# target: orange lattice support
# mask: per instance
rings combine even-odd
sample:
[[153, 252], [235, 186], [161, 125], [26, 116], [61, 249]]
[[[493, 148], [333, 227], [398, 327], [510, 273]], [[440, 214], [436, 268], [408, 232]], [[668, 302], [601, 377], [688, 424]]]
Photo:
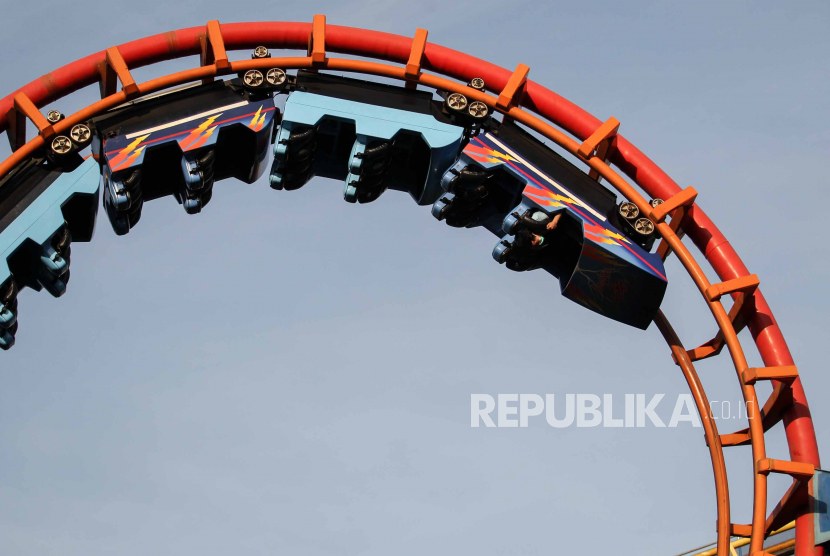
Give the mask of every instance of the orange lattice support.
[[518, 106], [521, 102], [530, 68], [524, 64], [519, 64], [500, 94], [496, 103], [496, 107], [501, 110], [505, 111], [509, 110], [512, 106]]
[[[222, 71], [230, 68], [230, 63], [228, 59], [223, 38], [218, 20], [212, 20], [207, 22], [205, 34], [199, 37], [201, 50], [200, 57], [200, 66], [214, 65], [217, 71]], [[212, 77], [203, 78], [203, 83], [213, 82]]]
[[752, 526], [745, 524], [730, 524], [730, 532], [732, 536], [745, 537], [750, 537], [752, 532]]
[[[760, 411], [760, 416], [762, 423], [762, 427], [765, 432], [769, 430], [776, 424], [782, 420], [784, 415], [793, 404], [792, 390], [789, 384], [781, 382], [774, 387], [772, 392]], [[750, 438], [749, 429], [744, 429], [735, 433], [720, 435], [721, 445], [725, 447], [734, 446], [742, 446], [750, 443]], [[758, 409], [749, 409], [747, 412], [751, 414]]]
[[774, 531], [794, 520], [801, 509], [809, 506], [809, 496], [808, 481], [796, 479], [768, 517], [765, 525], [765, 529], [767, 533]]
[[757, 275], [752, 275], [746, 276], [711, 285], [705, 290], [704, 294], [707, 300], [711, 302], [718, 301], [722, 296], [730, 293], [741, 292], [747, 294], [751, 294], [759, 285], [759, 280]]
[[313, 64], [321, 64], [325, 62], [326, 58], [326, 49], [325, 45], [326, 29], [326, 15], [316, 14], [313, 19], [312, 31], [309, 37], [307, 54], [311, 59]]
[[[428, 31], [420, 28], [418, 28], [413, 39], [409, 58], [405, 70], [405, 76], [410, 79], [417, 78], [421, 70], [421, 65], [424, 53], [428, 35]], [[416, 82], [407, 80], [406, 87], [412, 89], [416, 88]]]
[[[671, 229], [680, 240], [686, 235], [681, 227], [685, 218], [688, 214], [688, 207], [682, 206], [677, 208], [671, 216], [671, 220], [669, 224]], [[672, 250], [670, 245], [666, 238], [662, 238], [655, 252], [660, 256], [663, 261], [671, 254]]]
[[770, 473], [786, 474], [800, 480], [808, 480], [813, 477], [815, 470], [814, 464], [765, 458], [758, 461], [756, 467], [756, 472], [763, 475], [767, 475]]
[[139, 93], [139, 89], [132, 76], [125, 61], [122, 56], [117, 46], [107, 49], [105, 59], [99, 65], [99, 69], [100, 79], [99, 84], [101, 99], [114, 94], [117, 90], [117, 80], [121, 81], [123, 91], [129, 97], [135, 96]]
[[[618, 120], [612, 117], [605, 122], [589, 137], [581, 144], [578, 150], [579, 154], [586, 159], [595, 153], [597, 157], [606, 162], [616, 148], [616, 139], [620, 123]], [[601, 181], [601, 177], [598, 171], [592, 168], [589, 171], [589, 177], [597, 181]]]
[[748, 368], [741, 374], [744, 384], [754, 384], [759, 380], [775, 380], [790, 383], [798, 377], [797, 366], [781, 366], [779, 367], [755, 368]]
[[13, 105], [7, 115], [8, 127], [7, 134], [12, 150], [15, 151], [26, 144], [26, 119], [31, 120], [38, 129], [40, 134], [45, 140], [50, 138], [56, 134], [51, 125], [25, 93], [21, 92], [15, 95]]
[[658, 206], [653, 208], [650, 214], [651, 219], [656, 223], [660, 223], [672, 212], [682, 206], [686, 207], [690, 206], [694, 203], [697, 196], [697, 191], [692, 187], [687, 187]]

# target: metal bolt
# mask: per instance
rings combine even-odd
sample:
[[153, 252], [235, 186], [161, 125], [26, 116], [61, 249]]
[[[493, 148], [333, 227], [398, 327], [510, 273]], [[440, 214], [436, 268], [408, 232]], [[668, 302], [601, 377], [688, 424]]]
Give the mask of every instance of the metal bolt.
[[72, 146], [71, 140], [65, 136], [58, 136], [51, 142], [51, 147], [52, 151], [56, 154], [61, 155], [67, 154], [71, 150]]
[[78, 144], [82, 144], [88, 141], [91, 136], [91, 132], [89, 127], [84, 124], [77, 124], [72, 128], [70, 132], [70, 136], [74, 142]]
[[468, 104], [467, 98], [463, 95], [459, 93], [452, 93], [447, 98], [447, 104], [451, 109], [460, 111], [465, 109]]
[[267, 58], [271, 55], [270, 54], [268, 50], [265, 46], [259, 46], [254, 49], [254, 52], [253, 57], [256, 58]]
[[643, 235], [647, 235], [651, 234], [654, 230], [654, 225], [652, 221], [647, 218], [640, 218], [635, 221], [634, 225], [634, 229], [639, 233]]
[[64, 116], [57, 110], [48, 110], [46, 117], [47, 121], [53, 124], [59, 122]]
[[485, 88], [485, 83], [483, 79], [478, 77], [472, 79], [469, 84], [470, 87], [478, 90], [483, 91]]
[[633, 202], [627, 201], [622, 203], [619, 207], [619, 214], [627, 219], [632, 219], [636, 218], [639, 214], [639, 209]]
[[471, 103], [468, 109], [469, 114], [476, 118], [484, 118], [488, 113], [488, 109], [486, 105], [482, 102], [478, 101], [473, 101], [475, 102]]
[[286, 80], [286, 74], [284, 70], [278, 68], [274, 68], [269, 70], [266, 74], [266, 79], [268, 83], [274, 86], [278, 86], [283, 84]]
[[243, 79], [245, 84], [251, 87], [256, 87], [260, 86], [263, 82], [264, 78], [261, 72], [257, 70], [249, 70], [244, 74]]

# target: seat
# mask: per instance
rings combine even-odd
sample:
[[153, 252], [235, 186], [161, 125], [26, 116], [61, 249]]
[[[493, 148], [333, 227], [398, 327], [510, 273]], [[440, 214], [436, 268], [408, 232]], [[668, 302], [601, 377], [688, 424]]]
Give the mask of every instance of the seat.
[[539, 208], [529, 207], [523, 203], [504, 220], [503, 229], [507, 236], [512, 236], [512, 239], [503, 239], [494, 248], [493, 257], [500, 264], [504, 264], [508, 269], [518, 272], [533, 270], [548, 265], [555, 254], [551, 252], [551, 236], [556, 234], [556, 226], [561, 216], [557, 213], [552, 214]]

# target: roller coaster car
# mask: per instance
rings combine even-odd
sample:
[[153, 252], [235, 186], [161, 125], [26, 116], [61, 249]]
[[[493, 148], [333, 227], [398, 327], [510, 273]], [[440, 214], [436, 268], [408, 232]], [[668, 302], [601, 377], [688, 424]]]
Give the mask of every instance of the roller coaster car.
[[[449, 220], [456, 213], [456, 224], [471, 226], [483, 225], [501, 238], [493, 252], [493, 257], [515, 272], [542, 268], [559, 279], [562, 294], [569, 299], [609, 318], [643, 329], [647, 328], [660, 306], [667, 284], [661, 257], [646, 250], [654, 240], [653, 224], [622, 233], [614, 223], [627, 207], [625, 203], [617, 205], [616, 196], [551, 149], [511, 122], [491, 125], [491, 131], [472, 138], [464, 148], [458, 161], [445, 175], [442, 183], [447, 191], [433, 206], [433, 215]], [[468, 181], [484, 184], [485, 190], [472, 186], [471, 193], [458, 194], [459, 185]], [[555, 218], [558, 224], [549, 227]]]
[[63, 153], [57, 161], [43, 153], [26, 161], [0, 181], [0, 349], [7, 350], [13, 345], [17, 328], [18, 307], [17, 294], [24, 286], [39, 291], [43, 288], [56, 298], [64, 294], [70, 275], [71, 241], [91, 241], [94, 231], [98, 205], [99, 167], [95, 160], [84, 160], [74, 151]]
[[345, 201], [365, 203], [374, 201], [388, 188], [408, 192], [421, 205], [432, 204], [442, 192], [439, 180], [455, 160], [466, 129], [446, 114], [441, 103], [433, 100], [431, 93], [314, 72], [299, 71], [296, 80], [296, 90], [289, 95], [274, 150], [275, 155], [270, 179], [272, 188], [291, 190], [300, 188], [315, 175], [345, 181], [344, 194]]
[[104, 206], [113, 228], [118, 235], [126, 234], [140, 219], [143, 202], [172, 194], [188, 214], [198, 213], [211, 200], [213, 183], [230, 176], [251, 184], [264, 173], [270, 137], [278, 113], [271, 96], [272, 88], [261, 87], [256, 91], [236, 79], [189, 87], [128, 103], [92, 120], [96, 132], [92, 150], [101, 163], [104, 182]]

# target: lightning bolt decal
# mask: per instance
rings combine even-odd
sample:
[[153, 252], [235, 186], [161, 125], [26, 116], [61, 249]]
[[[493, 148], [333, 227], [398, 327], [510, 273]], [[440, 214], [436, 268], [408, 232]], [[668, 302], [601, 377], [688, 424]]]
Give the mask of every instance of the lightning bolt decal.
[[141, 154], [146, 146], [142, 145], [137, 149], [122, 163], [118, 167], [114, 167], [113, 171], [130, 167]]
[[114, 171], [130, 154], [137, 146], [149, 136], [149, 134], [137, 138], [131, 143], [117, 154], [110, 162], [110, 168]]
[[188, 151], [197, 149], [205, 144], [212, 135], [215, 130], [216, 130], [216, 126], [215, 126], [208, 129], [198, 140], [198, 141], [185, 150], [189, 150]]
[[248, 126], [251, 129], [255, 131], [261, 114], [262, 108], [261, 106], [260, 106]]
[[194, 129], [193, 129], [189, 135], [180, 142], [181, 150], [191, 150], [187, 147], [198, 139], [201, 134], [211, 126], [218, 117], [222, 115], [222, 112], [208, 117], [204, 122]]
[[488, 162], [499, 163], [503, 163], [508, 161], [519, 162], [511, 156], [489, 148], [482, 147], [469, 143], [464, 150], [465, 153], [476, 158], [482, 158], [489, 159]]

